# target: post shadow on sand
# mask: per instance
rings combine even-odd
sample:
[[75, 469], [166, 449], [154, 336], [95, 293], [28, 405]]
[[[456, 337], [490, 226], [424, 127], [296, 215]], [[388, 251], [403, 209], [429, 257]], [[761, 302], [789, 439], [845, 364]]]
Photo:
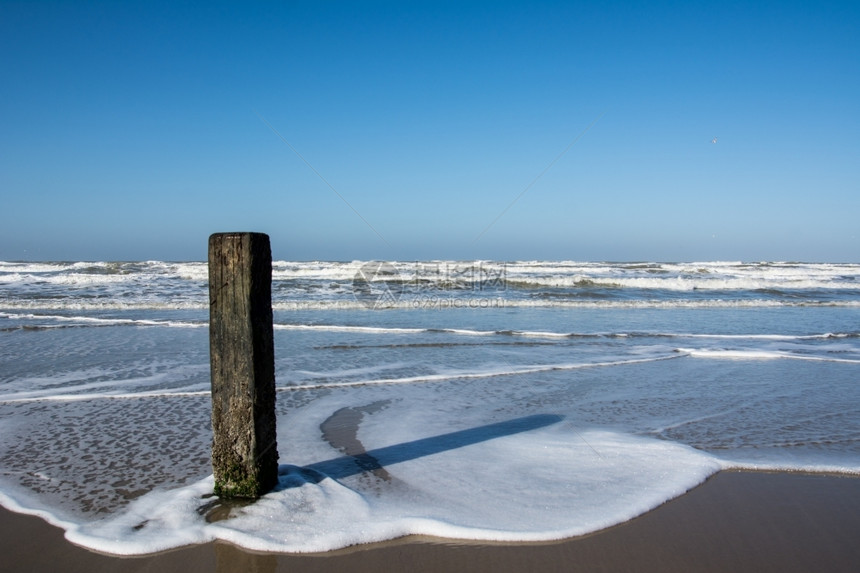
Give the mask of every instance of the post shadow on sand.
[[[497, 438], [533, 430], [551, 425], [563, 420], [563, 416], [547, 414], [539, 414], [509, 420], [379, 448], [355, 456], [344, 456], [308, 465], [302, 468], [282, 464], [279, 469], [280, 481], [274, 491], [298, 486], [308, 481], [318, 483], [327, 477], [334, 479], [340, 479], [365, 472], [369, 472], [398, 463], [432, 455], [491, 440]], [[296, 472], [300, 474], [300, 478], [296, 480], [285, 478], [286, 474]]]
[[[301, 467], [281, 464], [278, 469], [278, 482], [272, 490], [276, 492], [301, 486], [308, 483], [319, 483], [327, 478], [340, 479], [363, 473], [381, 469], [385, 466], [416, 459], [507, 436], [542, 428], [562, 421], [564, 416], [549, 414], [538, 414], [453, 432], [380, 448], [357, 455], [347, 455]], [[252, 504], [253, 500], [216, 498], [198, 508], [198, 513], [205, 516], [207, 522], [216, 522], [229, 518], [232, 509]]]

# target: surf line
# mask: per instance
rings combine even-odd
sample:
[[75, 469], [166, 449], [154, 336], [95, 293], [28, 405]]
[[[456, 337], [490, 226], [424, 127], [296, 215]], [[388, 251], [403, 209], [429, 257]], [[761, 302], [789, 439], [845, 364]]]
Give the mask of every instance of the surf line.
[[128, 400], [158, 398], [174, 398], [208, 396], [211, 394], [211, 390], [201, 390], [199, 391], [157, 392], [135, 393], [99, 394], [61, 394], [24, 398], [4, 397], [0, 396], [0, 404], [30, 403], [37, 402], [69, 402], [95, 400]]
[[[512, 376], [545, 372], [566, 371], [647, 363], [688, 357], [690, 355], [682, 352], [676, 352], [671, 355], [636, 359], [587, 363], [546, 365], [541, 365], [510, 371], [469, 372], [429, 375], [387, 379], [347, 381], [318, 384], [308, 384], [275, 387], [276, 392], [286, 392], [367, 386], [444, 382], [448, 381]], [[0, 397], [0, 404], [23, 403], [45, 401], [76, 401], [109, 399], [124, 400], [158, 398], [181, 398], [207, 396], [212, 392], [208, 390], [194, 391], [162, 392], [107, 394], [73, 394], [33, 397], [28, 398]]]
[[408, 384], [442, 382], [456, 380], [500, 377], [558, 371], [568, 371], [591, 368], [618, 366], [646, 363], [683, 358], [687, 354], [675, 353], [670, 355], [649, 358], [587, 363], [546, 365], [542, 365], [514, 370], [462, 373], [437, 374], [399, 378], [337, 382], [321, 384], [308, 384], [277, 387], [276, 391], [280, 392], [366, 386]]

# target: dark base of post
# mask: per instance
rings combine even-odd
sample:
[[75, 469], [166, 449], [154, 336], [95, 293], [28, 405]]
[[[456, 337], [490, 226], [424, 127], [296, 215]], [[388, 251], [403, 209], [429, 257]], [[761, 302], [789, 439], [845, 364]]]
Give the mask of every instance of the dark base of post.
[[226, 498], [257, 498], [277, 485], [278, 453], [276, 439], [274, 357], [271, 299], [271, 253], [268, 235], [258, 233], [218, 233], [209, 238], [210, 346], [212, 393], [212, 421], [213, 431], [212, 460], [216, 495]]

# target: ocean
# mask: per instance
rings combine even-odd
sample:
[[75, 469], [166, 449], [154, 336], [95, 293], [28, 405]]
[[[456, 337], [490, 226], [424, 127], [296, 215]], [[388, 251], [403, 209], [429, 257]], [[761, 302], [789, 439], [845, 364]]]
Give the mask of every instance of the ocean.
[[687, 491], [720, 470], [734, 468], [860, 473], [860, 264], [773, 262], [597, 263], [565, 261], [273, 262], [273, 297], [280, 480], [277, 488], [253, 504], [221, 503], [211, 496], [207, 265], [203, 262], [0, 262], [0, 503], [11, 510], [35, 514], [65, 529], [70, 541], [109, 554], [140, 554], [219, 539], [261, 551], [318, 552], [414, 534], [473, 540], [540, 541], [586, 534], [633, 518]]

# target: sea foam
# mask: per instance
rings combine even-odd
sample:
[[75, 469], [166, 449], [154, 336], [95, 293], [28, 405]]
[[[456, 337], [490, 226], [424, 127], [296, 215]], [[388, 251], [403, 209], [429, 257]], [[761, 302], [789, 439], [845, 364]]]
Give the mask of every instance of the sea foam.
[[[125, 511], [102, 521], [66, 526], [69, 540], [93, 549], [116, 554], [150, 553], [188, 544], [223, 539], [253, 550], [288, 552], [319, 552], [415, 534], [448, 538], [493, 541], [544, 541], [585, 534], [633, 518], [690, 489], [725, 465], [712, 457], [682, 445], [606, 431], [578, 431], [562, 419], [545, 427], [482, 439], [478, 428], [475, 437], [461, 439], [420, 434], [410, 446], [369, 449], [389, 476], [385, 481], [355, 467], [353, 479], [336, 479], [316, 469], [282, 464], [277, 488], [253, 504], [231, 510], [229, 519], [209, 524], [203, 516], [213, 485], [211, 476], [185, 488], [152, 492], [133, 502]], [[391, 425], [378, 425], [362, 435], [368, 445], [391, 435]]]

